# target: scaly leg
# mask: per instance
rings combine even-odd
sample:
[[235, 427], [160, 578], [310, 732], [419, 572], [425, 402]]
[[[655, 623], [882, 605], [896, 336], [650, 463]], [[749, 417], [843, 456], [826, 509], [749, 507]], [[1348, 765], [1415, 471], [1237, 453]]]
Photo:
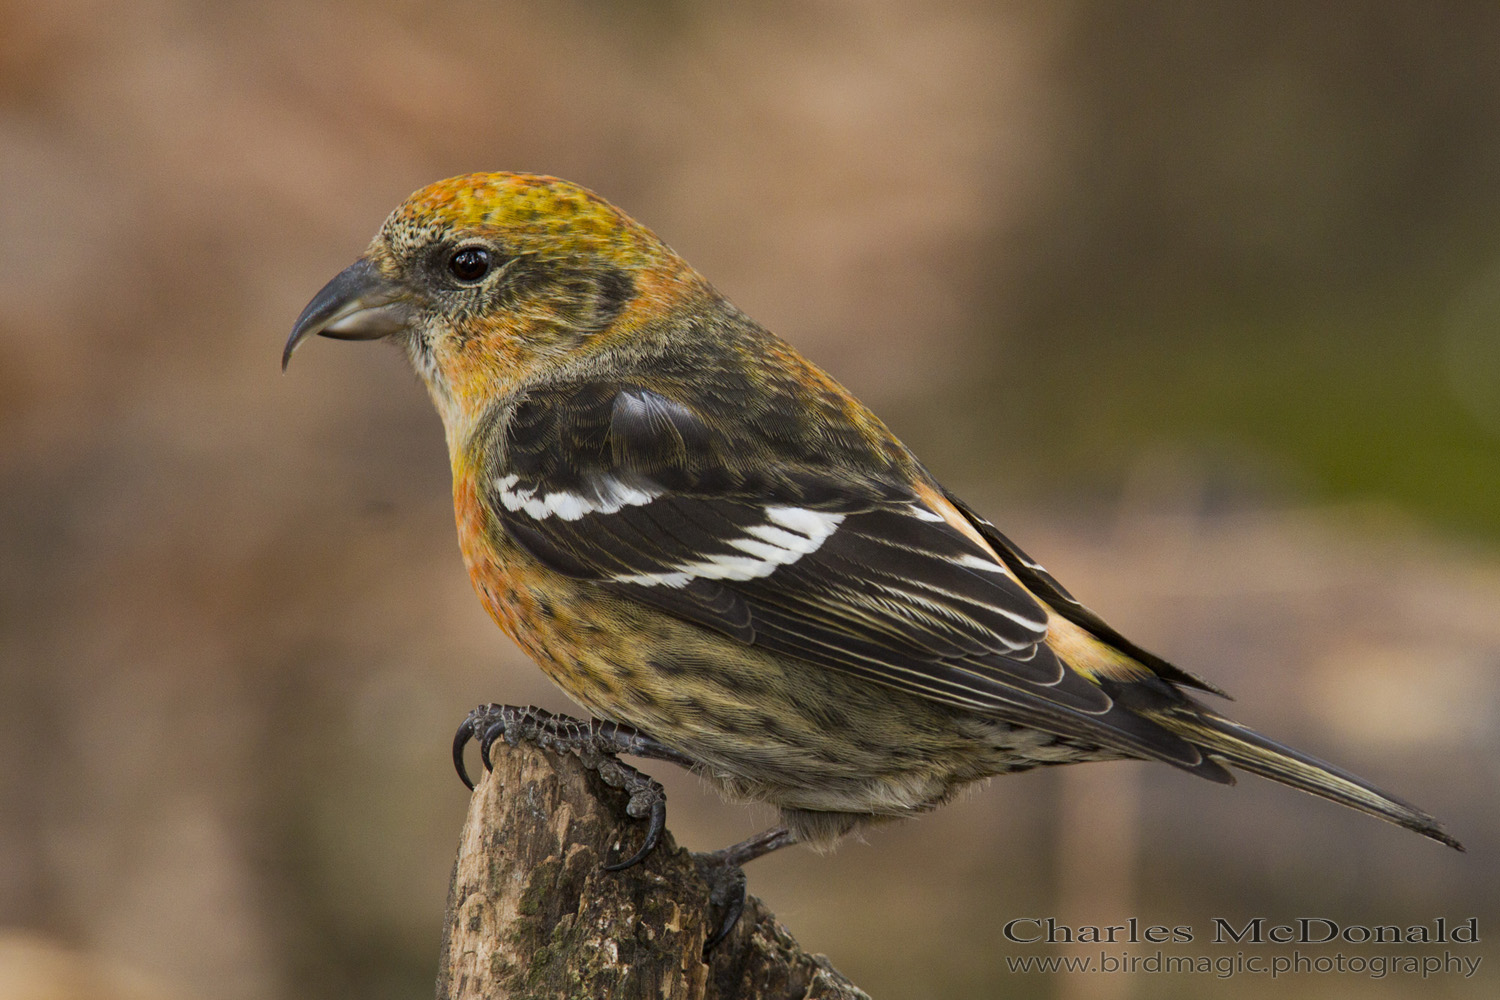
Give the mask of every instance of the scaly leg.
[[711, 888], [710, 903], [723, 908], [723, 915], [716, 930], [705, 942], [704, 950], [707, 954], [731, 931], [742, 915], [746, 896], [746, 877], [742, 867], [746, 863], [778, 849], [797, 843], [797, 837], [786, 827], [778, 826], [766, 830], [741, 842], [717, 851], [694, 854], [694, 858]]
[[[471, 712], [454, 736], [453, 759], [457, 771], [467, 788], [474, 789], [462, 756], [469, 741], [478, 739], [481, 758], [487, 770], [492, 769], [489, 753], [495, 741], [502, 738], [512, 746], [523, 740], [547, 749], [572, 753], [612, 787], [621, 788], [630, 795], [626, 812], [632, 817], [649, 819], [645, 842], [635, 854], [625, 860], [604, 866], [607, 871], [620, 871], [639, 863], [655, 848], [665, 827], [665, 792], [660, 784], [635, 768], [616, 759], [621, 754], [661, 760], [692, 769], [693, 759], [630, 727], [610, 722], [556, 715], [539, 708], [484, 704]], [[789, 828], [777, 826], [716, 852], [694, 853], [694, 859], [710, 888], [710, 903], [724, 909], [719, 925], [705, 943], [705, 953], [711, 951], [733, 928], [743, 913], [747, 891], [743, 864], [798, 841]]]
[[649, 820], [643, 847], [627, 859], [603, 866], [610, 871], [621, 871], [642, 861], [656, 846], [665, 827], [665, 793], [659, 782], [616, 758], [623, 754], [667, 761], [691, 769], [694, 760], [627, 726], [598, 720], [583, 720], [554, 714], [540, 708], [484, 704], [471, 712], [454, 736], [453, 759], [461, 780], [472, 790], [473, 786], [463, 760], [464, 747], [477, 737], [485, 769], [491, 770], [490, 750], [495, 741], [503, 737], [512, 746], [523, 740], [543, 748], [574, 753], [587, 768], [595, 771], [609, 786], [623, 789], [629, 796], [626, 813], [633, 818]]

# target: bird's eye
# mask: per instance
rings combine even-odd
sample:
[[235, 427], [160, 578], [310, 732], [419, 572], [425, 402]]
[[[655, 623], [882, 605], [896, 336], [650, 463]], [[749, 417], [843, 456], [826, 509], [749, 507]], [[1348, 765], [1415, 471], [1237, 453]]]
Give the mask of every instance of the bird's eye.
[[487, 249], [476, 247], [467, 247], [459, 250], [453, 254], [448, 263], [450, 273], [459, 281], [469, 283], [481, 280], [489, 271], [492, 264], [492, 255]]

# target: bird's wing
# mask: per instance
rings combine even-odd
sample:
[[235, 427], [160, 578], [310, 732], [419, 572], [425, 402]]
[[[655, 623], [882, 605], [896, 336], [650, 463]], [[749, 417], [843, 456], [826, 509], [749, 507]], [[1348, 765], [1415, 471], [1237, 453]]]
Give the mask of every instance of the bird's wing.
[[[499, 474], [486, 486], [490, 508], [520, 547], [557, 572], [598, 584], [754, 646], [841, 671], [946, 704], [1166, 761], [1216, 777], [1221, 770], [1188, 742], [1117, 704], [1101, 687], [1070, 667], [1047, 645], [1048, 613], [987, 548], [956, 528], [894, 473], [801, 455], [768, 463], [765, 440], [729, 440], [689, 405], [640, 385], [573, 383], [530, 391], [495, 428], [490, 446]], [[753, 422], [734, 421], [736, 432], [753, 435]]]
[[1110, 625], [1066, 590], [1042, 565], [1033, 559], [993, 525], [952, 494], [945, 491], [945, 497], [973, 525], [1001, 559], [1031, 593], [1061, 615], [1111, 647], [1127, 655], [1164, 679], [1228, 698], [1228, 694], [1216, 686], [1138, 646]]

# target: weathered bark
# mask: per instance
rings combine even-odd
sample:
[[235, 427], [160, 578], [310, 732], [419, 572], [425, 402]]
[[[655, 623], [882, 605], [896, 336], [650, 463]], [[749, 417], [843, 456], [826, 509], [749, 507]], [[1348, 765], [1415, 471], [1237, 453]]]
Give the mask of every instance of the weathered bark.
[[739, 924], [704, 962], [703, 945], [717, 915], [707, 904], [710, 890], [688, 851], [678, 847], [669, 832], [648, 859], [623, 873], [602, 871], [603, 863], [627, 856], [639, 845], [646, 824], [625, 815], [625, 795], [609, 787], [571, 756], [501, 742], [493, 748], [495, 767], [473, 794], [450, 890], [437, 991], [438, 1000], [595, 998], [670, 1000], [869, 1000], [822, 957], [806, 954], [760, 902], [750, 896]]

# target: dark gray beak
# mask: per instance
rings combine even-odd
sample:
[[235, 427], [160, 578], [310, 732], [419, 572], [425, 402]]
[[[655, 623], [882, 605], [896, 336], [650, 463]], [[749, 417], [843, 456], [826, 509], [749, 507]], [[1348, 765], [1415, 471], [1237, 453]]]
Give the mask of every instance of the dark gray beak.
[[283, 351], [282, 368], [284, 372], [293, 352], [302, 341], [315, 334], [335, 339], [354, 340], [370, 340], [384, 338], [406, 328], [410, 320], [407, 290], [382, 276], [371, 261], [361, 258], [326, 284], [308, 304], [297, 320]]

